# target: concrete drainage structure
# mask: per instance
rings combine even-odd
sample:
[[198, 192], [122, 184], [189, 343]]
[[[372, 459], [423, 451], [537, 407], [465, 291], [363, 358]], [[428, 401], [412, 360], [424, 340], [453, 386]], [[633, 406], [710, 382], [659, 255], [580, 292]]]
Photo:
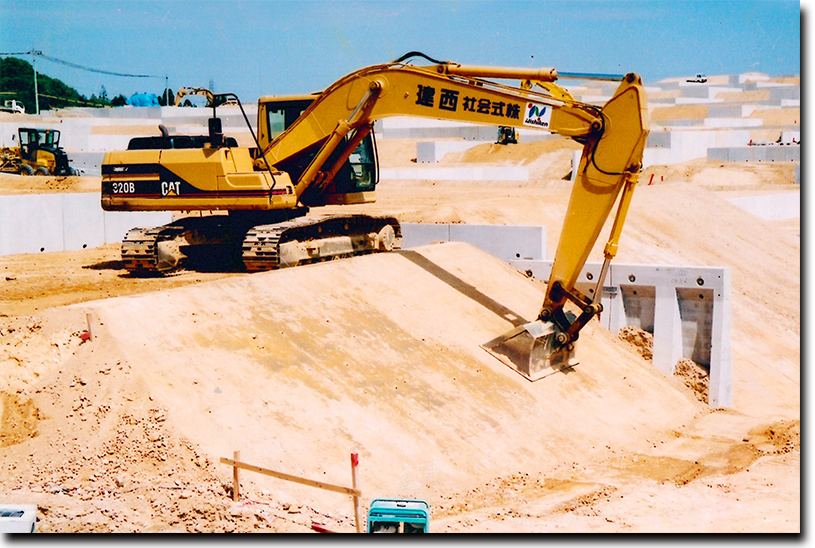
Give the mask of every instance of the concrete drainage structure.
[[[708, 399], [710, 408], [731, 408], [733, 404], [732, 391], [731, 290], [731, 270], [726, 267], [670, 266], [621, 264], [611, 264], [605, 283], [601, 300], [604, 310], [600, 317], [601, 324], [615, 334], [627, 326], [636, 326], [654, 335], [653, 364], [666, 375], [673, 375], [677, 361], [686, 357], [709, 369], [710, 385]], [[511, 260], [511, 264], [522, 271], [544, 280], [549, 278], [553, 261]], [[603, 263], [586, 263], [576, 288], [590, 296], [593, 292]]]
[[[615, 333], [627, 326], [636, 326], [654, 335], [653, 364], [666, 375], [672, 375], [680, 358], [687, 358], [709, 369], [710, 384], [708, 400], [710, 408], [732, 408], [731, 286], [730, 269], [725, 267], [640, 265], [614, 263], [609, 269], [601, 300], [604, 310], [599, 319], [604, 327]], [[553, 261], [546, 258], [546, 227], [524, 226], [442, 224], [416, 224], [406, 223], [402, 225], [404, 249], [438, 242], [459, 241], [468, 243], [507, 262], [526, 274], [548, 281]], [[579, 290], [591, 297], [602, 263], [587, 263], [576, 285]]]

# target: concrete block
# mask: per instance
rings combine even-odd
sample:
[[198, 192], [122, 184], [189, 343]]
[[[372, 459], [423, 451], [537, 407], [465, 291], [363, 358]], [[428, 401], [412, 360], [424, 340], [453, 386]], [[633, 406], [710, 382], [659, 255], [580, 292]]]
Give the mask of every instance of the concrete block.
[[722, 148], [708, 148], [707, 160], [710, 161], [729, 162], [729, 148], [722, 147]]
[[646, 144], [646, 148], [671, 148], [671, 132], [650, 132], [647, 138]]
[[104, 234], [104, 212], [101, 208], [99, 194], [95, 193], [73, 193], [60, 195], [62, 200], [63, 232], [64, 250], [77, 250], [101, 246], [105, 243]]
[[708, 117], [713, 118], [732, 118], [744, 116], [741, 105], [723, 105], [719, 106], [717, 105], [708, 107]]
[[449, 224], [449, 240], [467, 242], [492, 255], [508, 263], [512, 260], [518, 259], [541, 260], [546, 257], [546, 228], [541, 226], [520, 226]]
[[0, 256], [15, 254], [49, 252], [97, 247], [105, 243], [120, 242], [128, 229], [138, 226], [158, 226], [172, 221], [172, 214], [168, 212], [106, 212], [101, 209], [99, 195], [95, 193], [72, 193], [64, 194], [0, 195]]
[[508, 263], [517, 259], [540, 260], [546, 258], [546, 228], [541, 226], [505, 225], [434, 224], [414, 223], [402, 223], [402, 248], [407, 249], [439, 242], [456, 241], [466, 242]]
[[673, 119], [671, 120], [664, 120], [660, 121], [661, 125], [666, 128], [681, 128], [703, 126], [703, 119]]
[[719, 275], [719, 285], [713, 289], [713, 300], [709, 356], [710, 360], [709, 364], [710, 379], [708, 400], [710, 408], [731, 408], [733, 404], [732, 383], [732, 312], [731, 293], [732, 289], [731, 272], [729, 268], [724, 268]]
[[785, 145], [790, 145], [794, 143], [800, 142], [800, 131], [786, 130], [781, 132], [781, 143]]
[[134, 212], [104, 211], [104, 239], [105, 243], [121, 242], [125, 235], [130, 229], [138, 227], [142, 228], [158, 226], [168, 223], [172, 221], [172, 212], [152, 211]]
[[769, 89], [771, 99], [776, 100], [800, 100], [800, 86], [788, 85], [784, 87], [774, 87]]
[[676, 97], [676, 104], [679, 105], [707, 104], [724, 103], [723, 99], [710, 98], [704, 97], [696, 98], [698, 97]]
[[711, 342], [713, 311], [713, 290], [704, 288], [692, 288], [680, 287], [675, 289], [676, 295], [675, 300], [678, 304], [678, 310], [682, 323], [681, 329], [682, 339], [681, 353], [701, 365], [710, 366]]
[[77, 170], [84, 175], [101, 175], [101, 164], [104, 158], [105, 152], [90, 152], [68, 151], [69, 162], [72, 168]]
[[61, 194], [41, 194], [37, 195], [14, 195], [0, 196], [0, 255], [60, 251], [64, 250], [62, 199]]
[[796, 162], [800, 163], [801, 159], [801, 149], [799, 145], [792, 145], [783, 147], [784, 153], [785, 154], [784, 161]]
[[656, 284], [654, 287], [655, 291], [654, 300], [654, 327], [653, 362], [654, 366], [667, 375], [673, 375], [677, 361], [682, 357], [684, 348], [680, 344], [683, 336], [680, 312], [680, 308], [675, 288], [667, 284]]
[[709, 92], [710, 86], [704, 83], [680, 82], [678, 86], [684, 98], [702, 98], [706, 99], [710, 97], [710, 93]]
[[417, 158], [417, 163], [435, 163], [441, 161], [448, 153], [463, 152], [474, 147], [485, 143], [494, 142], [494, 138], [492, 141], [477, 141], [473, 140], [453, 141], [421, 141], [416, 143]]
[[764, 157], [758, 161], [780, 162], [784, 162], [786, 159], [786, 147], [780, 146], [769, 146], [763, 147]]
[[741, 92], [743, 88], [739, 87], [729, 87], [713, 86], [708, 87], [708, 97], [712, 98], [716, 98], [719, 93], [726, 93]]
[[747, 127], [758, 127], [763, 124], [763, 120], [756, 118], [705, 118], [703, 125], [708, 128], [724, 128]]
[[753, 156], [754, 147], [748, 147], [731, 147], [728, 151], [729, 162], [745, 162], [754, 161], [754, 154]]
[[655, 318], [656, 292], [654, 286], [632, 285], [624, 285], [620, 287], [623, 306], [623, 317], [624, 323], [609, 326], [612, 332], [617, 332], [625, 326], [634, 326], [650, 333], [654, 333]]
[[450, 241], [450, 235], [449, 224], [402, 223], [401, 222], [402, 234], [402, 248], [406, 249], [433, 244], [434, 243]]
[[744, 210], [765, 220], [779, 220], [800, 218], [800, 191], [795, 190], [776, 194], [766, 194], [755, 196], [745, 196], [730, 198], [726, 200]]

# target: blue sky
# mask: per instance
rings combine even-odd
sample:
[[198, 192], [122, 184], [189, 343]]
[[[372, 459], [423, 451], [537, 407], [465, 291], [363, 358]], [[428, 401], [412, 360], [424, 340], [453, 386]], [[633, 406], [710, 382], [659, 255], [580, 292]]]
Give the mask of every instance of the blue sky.
[[364, 66], [388, 62], [413, 49], [433, 57], [469, 64], [554, 67], [563, 72], [640, 73], [646, 82], [701, 72], [710, 75], [759, 71], [774, 75], [800, 74], [800, 3], [786, 0], [699, 1], [695, 0], [571, 0], [414, 0], [343, 1], [265, 0], [152, 0], [106, 1], [0, 0], [0, 53], [40, 50], [47, 56], [98, 69], [131, 74], [153, 74], [160, 78], [139, 79], [97, 74], [38, 59], [38, 70], [64, 81], [85, 95], [98, 94], [103, 84], [109, 96], [147, 91], [160, 94], [167, 74], [171, 88], [214, 86], [216, 92], [236, 92], [244, 102], [254, 102], [260, 94], [306, 93], [322, 89], [345, 74]]

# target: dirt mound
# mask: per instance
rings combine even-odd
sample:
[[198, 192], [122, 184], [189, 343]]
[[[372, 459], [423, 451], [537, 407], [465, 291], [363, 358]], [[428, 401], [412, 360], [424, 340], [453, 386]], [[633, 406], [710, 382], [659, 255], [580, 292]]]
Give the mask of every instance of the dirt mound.
[[[410, 496], [440, 503], [445, 493], [467, 490], [522, 468], [530, 473], [557, 466], [566, 452], [582, 462], [598, 456], [606, 445], [642, 446], [642, 436], [691, 419], [701, 406], [628, 350], [624, 344], [595, 325], [583, 332], [578, 358], [581, 362], [572, 372], [529, 383], [478, 346], [535, 314], [543, 296], [541, 286], [503, 263], [464, 244], [445, 244], [422, 249], [231, 278], [167, 291], [82, 304], [48, 312], [44, 324], [69, 324], [78, 332], [90, 312], [94, 323], [94, 341], [75, 346], [72, 354], [40, 371], [43, 381], [33, 380], [22, 388], [40, 411], [37, 437], [13, 445], [2, 461], [16, 455], [37, 455], [16, 470], [29, 491], [55, 490], [92, 501], [109, 491], [120, 501], [128, 485], [143, 484], [154, 474], [152, 497], [157, 486], [179, 492], [206, 485], [205, 501], [227, 496], [222, 484], [232, 475], [217, 459], [239, 449], [245, 462], [337, 484], [348, 484], [348, 453], [359, 452], [365, 501], [376, 496]], [[341, 496], [248, 474], [244, 478], [247, 496], [253, 500], [273, 490], [275, 504], [295, 502], [343, 520], [351, 505]], [[153, 526], [193, 528], [170, 502], [155, 502]], [[579, 424], [569, 420], [574, 409], [618, 408], [614, 415], [585, 413]], [[104, 512], [97, 519], [111, 528]]]
[[16, 394], [11, 394], [0, 392], [0, 443], [0, 447], [11, 445], [22, 442], [37, 435], [37, 424], [39, 417], [39, 411], [30, 398], [26, 399], [20, 397]]
[[674, 374], [682, 379], [685, 385], [688, 386], [700, 402], [707, 404], [709, 396], [709, 389], [710, 375], [709, 370], [700, 366], [690, 359], [684, 358], [678, 361], [676, 365]]
[[620, 339], [630, 344], [635, 347], [645, 360], [653, 360], [653, 334], [634, 326], [626, 326], [621, 329], [618, 335]]

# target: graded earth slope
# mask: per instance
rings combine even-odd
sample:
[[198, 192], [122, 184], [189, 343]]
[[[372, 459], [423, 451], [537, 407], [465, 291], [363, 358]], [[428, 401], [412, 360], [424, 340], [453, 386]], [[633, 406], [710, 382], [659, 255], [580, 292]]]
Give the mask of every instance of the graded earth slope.
[[[127, 404], [161, 416], [161, 426], [208, 460], [207, 472], [228, 480], [232, 469], [214, 463], [240, 449], [242, 461], [335, 484], [349, 485], [349, 453], [360, 453], [360, 477], [365, 503], [375, 497], [419, 497], [438, 503], [446, 493], [462, 492], [506, 474], [542, 472], [567, 463], [588, 463], [614, 449], [630, 451], [650, 445], [649, 438], [688, 422], [705, 409], [677, 378], [666, 378], [643, 361], [630, 346], [593, 324], [580, 336], [577, 367], [530, 384], [478, 346], [535, 315], [543, 297], [544, 285], [468, 245], [455, 243], [218, 280], [154, 293], [89, 302], [49, 311], [55, 322], [71, 321], [79, 331], [88, 312], [94, 325], [94, 338], [53, 368], [45, 393], [82, 391], [77, 409], [116, 408], [109, 413], [89, 415], [80, 436], [93, 436], [104, 455], [111, 443], [121, 443], [121, 417]], [[348, 512], [347, 497], [244, 472], [243, 484], [334, 513]], [[16, 446], [20, 454], [54, 445], [43, 427], [40, 435]], [[43, 422], [61, 412], [48, 407], [46, 395], [34, 396]]]

